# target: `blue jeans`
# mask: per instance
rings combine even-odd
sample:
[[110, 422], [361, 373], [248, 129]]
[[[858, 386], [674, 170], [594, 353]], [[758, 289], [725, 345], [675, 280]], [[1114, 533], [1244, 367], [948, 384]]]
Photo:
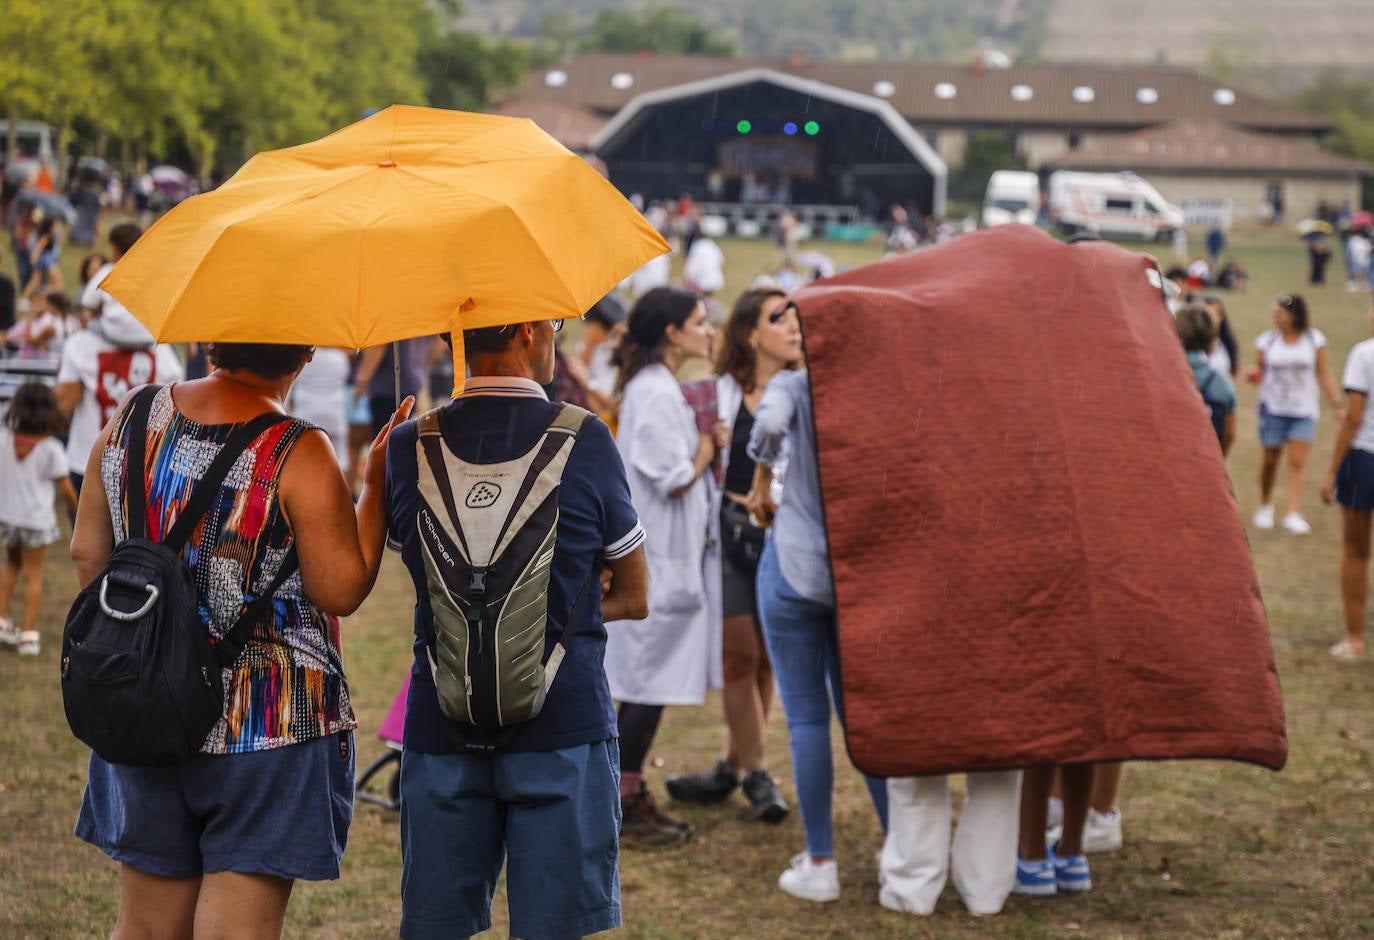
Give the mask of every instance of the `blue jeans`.
[[[830, 729], [832, 696], [835, 712], [843, 726], [843, 704], [834, 609], [802, 597], [782, 577], [771, 537], [763, 550], [757, 576], [758, 611], [788, 725], [793, 761], [793, 770], [808, 851], [813, 858], [834, 856], [832, 813], [833, 769]], [[887, 824], [887, 799], [885, 779], [864, 777], [884, 831]]]

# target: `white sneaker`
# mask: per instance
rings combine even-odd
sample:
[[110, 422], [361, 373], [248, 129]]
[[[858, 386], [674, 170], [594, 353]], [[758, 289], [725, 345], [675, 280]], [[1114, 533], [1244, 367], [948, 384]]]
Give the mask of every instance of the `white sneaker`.
[[1275, 512], [1272, 505], [1262, 505], [1256, 511], [1252, 519], [1253, 525], [1259, 529], [1273, 529], [1275, 522]]
[[1112, 852], [1120, 849], [1123, 843], [1121, 814], [1119, 808], [1114, 807], [1109, 813], [1101, 813], [1090, 807], [1083, 831], [1082, 845], [1084, 853]]
[[35, 631], [26, 631], [20, 635], [20, 637], [17, 648], [18, 655], [23, 656], [35, 656], [40, 654], [40, 635]]
[[1282, 524], [1283, 528], [1290, 533], [1297, 535], [1306, 535], [1310, 534], [1312, 530], [1310, 525], [1300, 513], [1294, 512], [1290, 512], [1284, 518]]
[[793, 857], [790, 867], [781, 874], [778, 881], [779, 888], [789, 894], [802, 899], [818, 902], [829, 902], [838, 900], [840, 892], [837, 864], [833, 859], [818, 864], [813, 863], [808, 853], [803, 852]]
[[1059, 841], [1062, 835], [1063, 817], [1063, 803], [1059, 798], [1051, 796], [1048, 800], [1047, 807], [1047, 817], [1046, 840], [1047, 845], [1052, 845]]
[[12, 621], [7, 618], [0, 618], [0, 643], [11, 646], [17, 646], [20, 641], [20, 633], [15, 627]]

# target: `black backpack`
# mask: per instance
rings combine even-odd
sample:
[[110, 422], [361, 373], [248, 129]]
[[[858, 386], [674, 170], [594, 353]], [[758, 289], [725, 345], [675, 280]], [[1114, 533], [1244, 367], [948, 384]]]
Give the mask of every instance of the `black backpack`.
[[136, 766], [173, 765], [197, 753], [224, 711], [223, 669], [233, 665], [252, 627], [270, 607], [274, 593], [298, 568], [294, 546], [288, 553], [271, 585], [245, 610], [218, 643], [212, 640], [198, 613], [198, 600], [192, 570], [180, 554], [239, 455], [266, 429], [290, 418], [279, 414], [264, 414], [236, 429], [196, 486], [177, 520], [160, 544], [147, 538], [146, 493], [142, 485], [148, 417], [157, 388], [150, 386], [135, 393], [128, 422], [127, 538], [115, 546], [100, 574], [76, 596], [63, 631], [61, 675], [64, 709], [72, 732], [107, 762]]

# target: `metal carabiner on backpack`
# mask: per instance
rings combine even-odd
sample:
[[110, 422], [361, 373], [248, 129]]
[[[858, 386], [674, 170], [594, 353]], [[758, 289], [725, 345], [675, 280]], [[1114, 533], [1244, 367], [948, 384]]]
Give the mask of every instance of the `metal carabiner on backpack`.
[[109, 575], [102, 578], [99, 596], [99, 603], [103, 612], [110, 617], [119, 621], [128, 622], [140, 619], [149, 612], [157, 602], [160, 595], [158, 588], [150, 583], [143, 586], [148, 595], [147, 599], [139, 609], [133, 612], [118, 611], [110, 606], [107, 599], [107, 592], [109, 585]]

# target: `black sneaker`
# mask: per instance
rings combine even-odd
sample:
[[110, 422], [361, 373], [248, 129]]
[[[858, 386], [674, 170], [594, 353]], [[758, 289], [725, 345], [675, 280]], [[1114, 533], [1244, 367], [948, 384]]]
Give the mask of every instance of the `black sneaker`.
[[622, 817], [620, 832], [621, 847], [645, 849], [661, 848], [686, 842], [690, 835], [690, 830], [685, 830], [659, 814], [647, 790], [641, 789], [637, 794], [621, 797]]
[[727, 761], [721, 760], [709, 771], [692, 774], [669, 776], [666, 781], [666, 787], [671, 797], [676, 801], [692, 803], [718, 803], [728, 798], [739, 785], [739, 778], [731, 769]]
[[753, 808], [756, 818], [771, 824], [780, 823], [790, 812], [790, 808], [782, 798], [773, 780], [767, 771], [757, 767], [746, 774], [742, 783], [742, 790]]

